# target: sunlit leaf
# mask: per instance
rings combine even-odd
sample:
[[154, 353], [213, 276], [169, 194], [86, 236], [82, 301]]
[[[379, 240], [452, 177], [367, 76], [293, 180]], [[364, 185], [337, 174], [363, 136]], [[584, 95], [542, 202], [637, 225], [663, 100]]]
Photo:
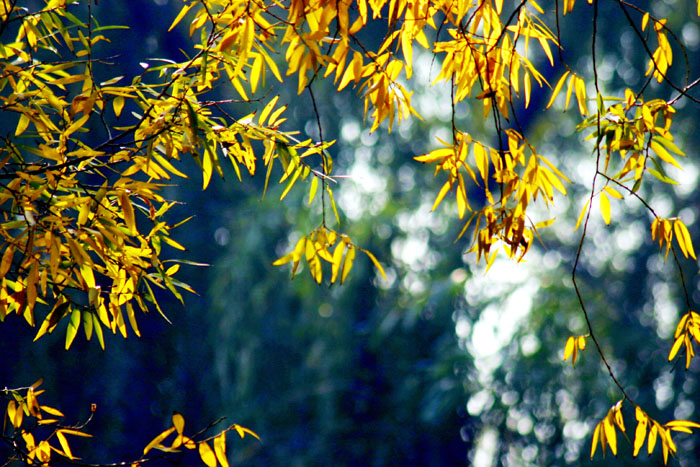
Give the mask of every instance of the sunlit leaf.
[[[595, 426], [592, 440], [590, 456], [591, 460], [594, 457], [602, 430], [602, 422]], [[603, 453], [604, 451], [604, 440], [603, 442]]]
[[344, 283], [349, 274], [349, 273], [352, 268], [356, 252], [355, 248], [349, 244], [345, 255], [345, 259], [343, 263], [341, 275], [341, 284]]
[[164, 439], [174, 432], [175, 432], [176, 428], [175, 427], [171, 427], [160, 434], [156, 437], [144, 448], [143, 453], [145, 455], [152, 449], [160, 445]]
[[68, 326], [66, 334], [65, 345], [65, 349], [68, 350], [76, 336], [79, 328], [81, 317], [80, 310], [76, 309], [71, 313], [70, 320]]
[[563, 360], [567, 360], [573, 353], [575, 349], [575, 338], [571, 335], [567, 340], [565, 347], [564, 355]]
[[69, 444], [63, 433], [61, 429], [56, 432], [57, 439], [58, 439], [64, 454], [68, 459], [74, 459], [74, 455], [73, 457]]
[[178, 434], [182, 434], [184, 430], [184, 426], [185, 422], [184, 418], [181, 414], [177, 413], [174, 413], [172, 417], [173, 425], [175, 428]]
[[577, 220], [574, 230], [578, 230], [579, 227], [585, 215], [586, 215], [589, 202], [589, 200], [587, 200], [582, 209]]
[[203, 441], [198, 444], [198, 449], [200, 457], [205, 464], [209, 467], [216, 467], [217, 463], [214, 451], [211, 448], [206, 442], [207, 441]]
[[658, 425], [654, 422], [651, 427], [648, 437], [648, 454], [650, 455], [653, 451], [656, 443], [658, 432]]
[[679, 218], [674, 221], [674, 230], [677, 241], [683, 253], [686, 258], [689, 256], [697, 260], [694, 250], [691, 237], [687, 228]]
[[387, 278], [383, 268], [377, 259], [370, 251], [366, 250], [361, 250], [368, 256], [376, 268], [380, 273], [385, 281]]
[[600, 192], [600, 205], [601, 215], [606, 225], [609, 225], [611, 220], [610, 205], [609, 198], [605, 192]]
[[313, 177], [312, 181], [311, 182], [309, 194], [309, 198], [308, 205], [312, 204], [313, 201], [317, 191], [319, 180], [318, 182], [318, 177]]
[[214, 438], [214, 449], [216, 457], [219, 463], [224, 467], [228, 467], [229, 464], [226, 455], [226, 443], [225, 432], [223, 432]]
[[437, 196], [431, 209], [431, 210], [435, 210], [444, 198], [445, 196], [449, 191], [451, 187], [451, 183], [448, 181], [446, 182], [445, 182]]
[[259, 440], [260, 440], [260, 438], [256, 433], [249, 429], [239, 425], [235, 424], [234, 423], [234, 427], [237, 432], [241, 438], [244, 438], [246, 434], [249, 434]]
[[668, 361], [670, 361], [674, 359], [684, 341], [685, 335], [681, 335], [676, 338], [676, 339], [673, 345], [669, 354]]
[[647, 434], [648, 418], [644, 412], [637, 406], [635, 409], [636, 418], [638, 422], [637, 427], [635, 432], [634, 447], [633, 456], [636, 457], [644, 443]]

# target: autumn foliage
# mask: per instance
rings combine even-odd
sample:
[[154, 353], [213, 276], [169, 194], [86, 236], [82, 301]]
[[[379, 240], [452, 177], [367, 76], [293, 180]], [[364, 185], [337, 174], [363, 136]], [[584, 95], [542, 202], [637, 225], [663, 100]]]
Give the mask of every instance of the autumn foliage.
[[[595, 160], [588, 199], [574, 228], [581, 229], [580, 256], [594, 203], [606, 225], [614, 221], [612, 206], [620, 199], [636, 198], [652, 214], [651, 237], [673, 261], [696, 257], [688, 229], [680, 218], [660, 218], [639, 193], [642, 182], [674, 184], [667, 169], [681, 166], [685, 152], [673, 141], [674, 106], [698, 81], [679, 85], [666, 78], [673, 61], [672, 37], [663, 19], [619, 1], [648, 51], [647, 84], [618, 96], [604, 96], [598, 84], [594, 54], [592, 70], [568, 70], [550, 84], [540, 70], [562, 60], [559, 23], [576, 8], [597, 9], [595, 1], [554, 3], [450, 0], [313, 0], [309, 1], [185, 0], [170, 28], [185, 28], [193, 43], [183, 56], [148, 62], [139, 76], [122, 76], [99, 51], [113, 36], [115, 25], [99, 25], [92, 14], [96, 1], [47, 0], [42, 8], [31, 10], [12, 0], [0, 0], [0, 108], [7, 133], [0, 149], [0, 254], [0, 320], [16, 315], [37, 329], [36, 340], [67, 322], [65, 348], [81, 333], [105, 347], [105, 333], [139, 336], [139, 314], [155, 310], [167, 319], [157, 297], [164, 291], [183, 301], [182, 292], [192, 289], [176, 277], [183, 262], [176, 257], [184, 248], [170, 234], [188, 220], [168, 215], [176, 202], [162, 195], [164, 185], [185, 176], [178, 162], [187, 157], [199, 165], [203, 190], [230, 165], [237, 177], [264, 177], [264, 197], [270, 181], [284, 185], [280, 199], [304, 183], [309, 202], [322, 204], [319, 226], [303, 236], [273, 265], [291, 264], [293, 276], [304, 263], [316, 283], [344, 283], [360, 252], [384, 275], [381, 259], [354, 243], [343, 231], [333, 189], [343, 180], [334, 176], [334, 138], [324, 134], [318, 118], [319, 141], [299, 138], [298, 130], [284, 127], [287, 104], [273, 91], [278, 83], [295, 82], [297, 93], [309, 93], [314, 102], [314, 84], [322, 81], [340, 91], [351, 87], [362, 102], [369, 131], [391, 131], [405, 119], [421, 117], [411, 103], [415, 57], [419, 52], [433, 54], [438, 71], [432, 85], [448, 87], [452, 100], [451, 137], [414, 158], [433, 169], [437, 180], [433, 209], [448, 204], [463, 227], [459, 236], [471, 239], [469, 250], [489, 268], [499, 252], [519, 262], [538, 241], [539, 231], [555, 222], [546, 213], [572, 182], [556, 163], [560, 155], [543, 155], [518, 125], [516, 108], [528, 108], [535, 87], [553, 89], [545, 109], [569, 108], [573, 98], [582, 121], [578, 129], [591, 141]], [[38, 403], [37, 385], [5, 391], [8, 400], [3, 437], [16, 441], [18, 459], [47, 464], [55, 455], [74, 460], [69, 436], [89, 436], [83, 427], [62, 426], [61, 411]], [[575, 363], [590, 338], [623, 396], [594, 430], [591, 456], [597, 447], [617, 453], [616, 431], [627, 433], [621, 410], [623, 402], [634, 406], [638, 424], [633, 439], [635, 456], [646, 440], [649, 453], [660, 443], [665, 458], [677, 450], [670, 433], [700, 427], [692, 421], [656, 422], [628, 396], [608, 365], [588, 317], [574, 268], [573, 280], [590, 328], [586, 336], [568, 337], [564, 355]], [[225, 432], [257, 435], [235, 424], [212, 437], [191, 438], [184, 434], [184, 418], [176, 413], [169, 427], [142, 451], [196, 449], [206, 466], [226, 465]], [[669, 361], [684, 348], [687, 368], [694, 354], [692, 340], [699, 341], [700, 317], [689, 309], [678, 325]], [[455, 123], [457, 106], [477, 104], [495, 137], [481, 141]], [[676, 98], [644, 100], [644, 90], [651, 79], [671, 87]], [[45, 439], [36, 439], [31, 431], [40, 424], [56, 427]], [[216, 90], [225, 82], [235, 97], [223, 101]], [[249, 114], [232, 114], [232, 104], [248, 104]], [[467, 196], [477, 190], [478, 201]]]

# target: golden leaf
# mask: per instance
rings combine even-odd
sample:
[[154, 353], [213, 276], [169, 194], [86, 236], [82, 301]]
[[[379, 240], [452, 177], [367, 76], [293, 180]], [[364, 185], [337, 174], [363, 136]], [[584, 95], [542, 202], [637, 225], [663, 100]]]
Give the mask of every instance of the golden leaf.
[[227, 459], [225, 449], [226, 451], [226, 443], [225, 432], [221, 432], [214, 440], [214, 450], [217, 458], [222, 467], [228, 467], [229, 465]]
[[611, 220], [610, 205], [609, 198], [605, 192], [600, 192], [600, 205], [601, 215], [606, 225], [609, 225]]
[[198, 449], [200, 457], [205, 464], [209, 467], [216, 467], [217, 463], [215, 454], [211, 447], [205, 442], [207, 441], [203, 441], [198, 444]]
[[636, 418], [638, 422], [637, 427], [635, 432], [634, 447], [633, 456], [636, 457], [644, 443], [647, 434], [648, 418], [646, 414], [637, 406], [635, 410]]

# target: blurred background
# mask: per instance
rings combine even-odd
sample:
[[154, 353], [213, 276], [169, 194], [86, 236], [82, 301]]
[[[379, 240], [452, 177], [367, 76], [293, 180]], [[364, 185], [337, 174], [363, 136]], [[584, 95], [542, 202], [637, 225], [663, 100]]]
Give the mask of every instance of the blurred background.
[[[388, 134], [382, 130], [370, 134], [352, 90], [337, 94], [320, 80], [313, 83], [325, 139], [338, 139], [332, 150], [338, 174], [346, 175], [336, 189], [343, 230], [382, 261], [388, 278], [382, 281], [367, 258], [359, 257], [346, 285], [317, 286], [304, 270], [292, 281], [288, 269], [270, 266], [301, 236], [318, 225], [320, 209], [306, 206], [306, 189], [298, 187], [280, 204], [281, 187], [273, 187], [262, 200], [263, 177], [237, 179], [232, 170], [203, 192], [195, 163], [185, 160], [182, 165], [192, 177], [166, 189], [166, 197], [184, 202], [175, 214], [197, 216], [178, 230], [175, 238], [188, 248], [181, 258], [212, 264], [206, 268], [186, 267], [181, 278], [199, 293], [185, 297], [185, 308], [165, 294], [161, 304], [173, 326], [154, 313], [140, 318], [142, 339], [108, 336], [106, 352], [79, 335], [70, 351], [64, 351], [64, 329], [31, 343], [36, 331], [13, 316], [0, 325], [0, 387], [26, 386], [43, 377], [43, 403], [63, 410], [67, 422], [85, 421], [94, 402], [98, 409], [88, 429], [96, 439], [76, 439], [71, 446], [91, 463], [137, 459], [146, 444], [169, 425], [173, 410], [184, 414], [189, 432], [197, 432], [222, 416], [257, 432], [263, 440], [229, 438], [230, 462], [239, 465], [534, 465], [619, 465], [662, 462], [661, 451], [632, 460], [630, 443], [620, 437], [620, 456], [589, 460], [592, 430], [621, 395], [609, 379], [592, 347], [581, 354], [575, 368], [561, 359], [567, 337], [588, 332], [569, 278], [580, 234], [573, 229], [595, 170], [592, 144], [576, 131], [580, 116], [557, 101], [552, 112], [542, 113], [551, 91], [535, 89], [529, 109], [518, 109], [517, 119], [531, 141], [574, 182], [550, 213], [536, 212], [540, 219], [558, 218], [520, 265], [499, 259], [485, 276], [483, 265], [475, 266], [467, 240], [454, 241], [462, 227], [448, 205], [430, 213], [439, 185], [431, 170], [411, 158], [439, 146], [436, 138], [450, 139], [450, 89], [429, 86], [440, 70], [429, 53], [416, 55], [413, 101], [424, 120], [412, 119]], [[649, 240], [650, 217], [637, 201], [614, 201], [612, 226], [604, 227], [595, 210], [578, 275], [596, 333], [618, 377], [634, 399], [659, 421], [685, 418], [698, 421], [696, 402], [700, 395], [696, 361], [689, 370], [666, 361], [676, 323], [685, 311], [678, 273]], [[101, 2], [92, 9], [100, 23], [127, 25], [102, 52], [108, 57], [119, 50], [115, 69], [105, 69], [105, 77], [138, 75], [155, 58], [181, 59], [191, 48], [186, 25], [166, 34], [181, 2], [159, 0], [132, 2]], [[647, 55], [617, 3], [599, 2], [598, 73], [604, 95], [621, 95], [625, 87], [642, 88]], [[681, 216], [694, 239], [698, 238], [697, 148], [700, 136], [695, 130], [699, 110], [680, 99], [674, 134], [688, 155], [683, 170], [668, 174], [681, 183], [671, 189], [648, 179], [639, 191], [663, 217]], [[562, 28], [563, 55], [573, 70], [591, 80], [592, 7], [581, 1]], [[666, 17], [689, 54], [690, 78], [700, 75], [700, 31], [694, 2], [663, 0], [649, 7], [656, 17]], [[319, 137], [309, 95], [269, 80], [268, 89], [290, 105], [286, 129], [302, 129], [301, 139]], [[481, 100], [472, 108], [461, 106], [456, 113], [459, 128], [495, 144], [492, 128], [482, 118]], [[679, 465], [696, 465], [700, 452], [697, 435], [676, 434]], [[539, 56], [534, 62], [553, 85], [566, 69]], [[694, 302], [700, 301], [697, 265], [685, 261], [685, 277]], [[650, 83], [646, 99], [675, 97], [669, 88]], [[677, 45], [673, 78], [682, 84], [686, 68]], [[634, 411], [625, 408], [629, 433], [633, 432]], [[254, 109], [241, 105], [230, 110], [241, 117]], [[230, 97], [232, 90], [222, 86], [216, 92]], [[642, 16], [630, 11], [638, 25]]]

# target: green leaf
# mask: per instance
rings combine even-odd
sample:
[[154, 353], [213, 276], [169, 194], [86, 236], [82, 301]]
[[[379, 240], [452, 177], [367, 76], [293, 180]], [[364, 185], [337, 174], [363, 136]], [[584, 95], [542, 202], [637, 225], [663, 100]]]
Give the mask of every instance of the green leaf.
[[665, 175], [659, 171], [649, 168], [645, 169], [656, 178], [665, 183], [669, 184], [678, 185], [679, 183], [669, 177]]
[[317, 191], [318, 185], [318, 177], [314, 176], [311, 182], [310, 190], [309, 195], [309, 199], [308, 204], [311, 205], [315, 197]]
[[282, 164], [284, 172], [287, 172], [291, 157], [291, 154], [288, 147], [286, 143], [277, 140], [276, 144], [277, 154]]
[[93, 313], [91, 313], [94, 325], [93, 328], [103, 351], [105, 350], [105, 345], [103, 333], [102, 328], [102, 326], [99, 319], [97, 315]]
[[81, 315], [80, 310], [74, 309], [71, 315], [66, 334], [65, 349], [68, 350], [76, 336], [80, 325]]
[[89, 310], [85, 309], [82, 312], [82, 319], [84, 332], [88, 341], [90, 341], [92, 336], [93, 330], [93, 323], [92, 314]]

